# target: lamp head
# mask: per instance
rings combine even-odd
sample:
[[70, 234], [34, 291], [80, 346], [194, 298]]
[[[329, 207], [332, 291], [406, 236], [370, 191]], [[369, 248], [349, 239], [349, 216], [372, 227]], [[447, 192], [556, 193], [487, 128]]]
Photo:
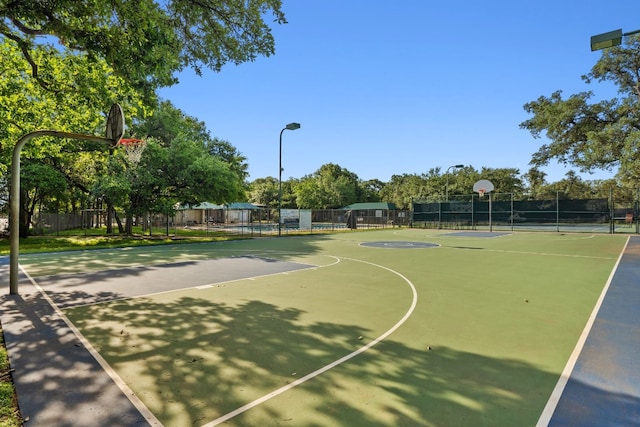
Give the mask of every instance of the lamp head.
[[284, 127], [288, 130], [296, 130], [300, 128], [302, 126], [298, 123], [293, 122], [288, 124]]
[[622, 41], [623, 33], [621, 28], [617, 30], [597, 35], [591, 37], [591, 51], [594, 51], [609, 48], [620, 45]]

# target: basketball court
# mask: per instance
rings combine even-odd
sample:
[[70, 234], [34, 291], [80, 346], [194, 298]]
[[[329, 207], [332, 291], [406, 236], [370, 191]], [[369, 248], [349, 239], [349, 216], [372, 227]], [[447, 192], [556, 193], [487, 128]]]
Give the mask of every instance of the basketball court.
[[[623, 256], [626, 236], [591, 236], [550, 233], [500, 233], [471, 232], [464, 234], [426, 230], [386, 230], [371, 232], [205, 244], [22, 256], [19, 295], [2, 296], [2, 320], [23, 414], [35, 425], [263, 425], [475, 425], [565, 425], [586, 407], [594, 409], [581, 425], [601, 425], [608, 420], [628, 421], [640, 416], [637, 316], [632, 310], [640, 262], [640, 239], [632, 236]], [[6, 257], [0, 263], [4, 272], [8, 265]]]

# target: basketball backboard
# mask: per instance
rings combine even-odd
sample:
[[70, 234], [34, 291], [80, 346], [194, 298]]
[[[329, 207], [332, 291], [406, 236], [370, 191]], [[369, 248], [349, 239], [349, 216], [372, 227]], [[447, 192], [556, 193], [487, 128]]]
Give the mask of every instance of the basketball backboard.
[[481, 179], [476, 182], [473, 187], [473, 191], [478, 193], [482, 196], [481, 197], [488, 193], [492, 192], [494, 190], [494, 186], [491, 181], [485, 179]]
[[113, 141], [113, 146], [116, 146], [124, 134], [125, 125], [124, 114], [122, 109], [120, 105], [116, 103], [111, 106], [108, 116], [106, 124], [106, 132], [105, 137]]

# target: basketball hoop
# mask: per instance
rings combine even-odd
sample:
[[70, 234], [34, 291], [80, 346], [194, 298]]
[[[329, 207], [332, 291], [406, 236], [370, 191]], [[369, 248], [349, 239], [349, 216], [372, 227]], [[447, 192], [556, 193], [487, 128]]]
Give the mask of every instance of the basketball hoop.
[[484, 198], [485, 193], [490, 193], [494, 190], [494, 186], [492, 182], [488, 180], [484, 179], [481, 179], [476, 182], [473, 187], [473, 191], [478, 193], [479, 194], [479, 198]]
[[134, 138], [120, 138], [118, 145], [124, 148], [127, 154], [129, 160], [132, 164], [137, 165], [140, 161], [142, 153], [145, 150], [146, 142], [142, 140]]

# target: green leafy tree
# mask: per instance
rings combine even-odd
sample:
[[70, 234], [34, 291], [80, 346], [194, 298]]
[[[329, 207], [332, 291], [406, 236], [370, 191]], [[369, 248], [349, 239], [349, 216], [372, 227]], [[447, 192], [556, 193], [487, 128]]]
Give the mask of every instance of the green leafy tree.
[[272, 177], [267, 177], [265, 178], [259, 178], [250, 183], [249, 188], [249, 201], [254, 204], [261, 205], [268, 207], [277, 207], [278, 204], [279, 184], [277, 179]]
[[47, 165], [34, 162], [27, 162], [21, 170], [21, 179], [22, 183], [20, 195], [22, 204], [22, 208], [20, 211], [19, 232], [21, 237], [27, 237], [29, 234], [29, 227], [32, 222], [32, 217], [37, 206], [62, 194], [67, 188], [67, 183], [63, 174], [51, 167]]
[[[282, 207], [294, 209], [299, 207], [296, 202], [295, 188], [301, 184], [301, 180], [293, 178], [291, 178], [285, 181], [282, 181], [281, 189], [282, 195]], [[276, 198], [276, 205], [278, 203]]]
[[[448, 193], [450, 201], [455, 201], [457, 196], [462, 196], [467, 197], [472, 191], [473, 185], [479, 178], [479, 174], [472, 166], [468, 166], [461, 168], [451, 169], [449, 172], [442, 175], [442, 179], [437, 181], [442, 182], [437, 187], [445, 189], [448, 187]], [[437, 179], [434, 175], [429, 179], [432, 181]]]
[[638, 114], [640, 94], [640, 38], [634, 36], [625, 38], [625, 45], [604, 50], [600, 58], [589, 73], [581, 78], [587, 83], [609, 81], [618, 87], [619, 98], [592, 102], [593, 91], [582, 92], [563, 99], [561, 91], [553, 92], [550, 97], [541, 96], [536, 100], [525, 104], [524, 109], [533, 116], [520, 124], [521, 128], [529, 130], [534, 137], [547, 136], [550, 142], [541, 146], [532, 158], [531, 164], [536, 167], [543, 166], [554, 160], [564, 164], [574, 165], [584, 172], [599, 169], [611, 170], [620, 166], [620, 173], [627, 178], [626, 182], [637, 182], [640, 177], [640, 118]]
[[413, 202], [417, 200], [424, 201], [430, 201], [433, 199], [441, 199], [433, 194], [440, 194], [429, 183], [425, 175], [409, 174], [403, 174], [401, 175], [393, 175], [390, 180], [381, 191], [381, 199], [386, 202], [393, 203], [399, 209], [410, 209]]
[[[248, 168], [247, 158], [238, 151], [229, 141], [213, 138], [212, 140], [207, 142], [207, 150], [212, 155], [219, 158], [229, 165], [230, 169], [237, 175], [241, 182], [245, 183], [249, 175]], [[245, 200], [244, 196], [243, 198], [235, 201], [240, 201]]]
[[[155, 138], [167, 146], [175, 139], [179, 137], [201, 142], [210, 154], [227, 163], [242, 182], [248, 178], [248, 167], [247, 160], [230, 142], [216, 138], [212, 138], [204, 122], [186, 114], [171, 103], [165, 100], [158, 103], [152, 114], [134, 122], [131, 127], [133, 133], [142, 137], [150, 137]], [[234, 201], [240, 201], [246, 198], [242, 198]]]
[[378, 179], [369, 179], [371, 180], [364, 181], [360, 183], [360, 187], [359, 196], [357, 202], [376, 202], [381, 201], [380, 194], [385, 185], [385, 183]]
[[[97, 201], [106, 203], [107, 209], [107, 234], [113, 234], [112, 219], [117, 221], [119, 232], [124, 233], [125, 231], [120, 217], [117, 215], [115, 207], [120, 207], [127, 213], [132, 212], [131, 200], [130, 195], [132, 191], [132, 183], [135, 178], [134, 170], [127, 168], [123, 153], [116, 152], [114, 155], [109, 156], [105, 164], [95, 174], [96, 178], [90, 190], [90, 192]], [[131, 227], [127, 230], [131, 233]]]
[[143, 216], [148, 213], [160, 213], [170, 216], [178, 204], [194, 205], [203, 202], [226, 203], [239, 200], [244, 194], [243, 184], [227, 163], [209, 153], [201, 141], [194, 141], [184, 136], [180, 135], [167, 145], [152, 138], [147, 141], [145, 150], [138, 165], [125, 167], [122, 162], [123, 154], [119, 152], [110, 163], [109, 173], [98, 181], [93, 191], [107, 198], [111, 198], [113, 203], [123, 208], [127, 218], [127, 228], [123, 231], [131, 235], [134, 217]]
[[592, 182], [582, 180], [575, 171], [568, 171], [562, 180], [552, 183], [543, 187], [539, 197], [551, 199], [557, 197], [561, 199], [586, 199], [596, 197], [597, 192]]
[[[104, 136], [106, 110], [119, 97], [130, 116], [145, 114], [140, 101], [132, 89], [120, 78], [114, 75], [105, 63], [89, 61], [86, 55], [66, 55], [57, 50], [43, 47], [34, 52], [33, 57], [39, 61], [41, 76], [55, 76], [56, 86], [43, 87], [27, 76], [30, 65], [24, 58], [18, 46], [9, 40], [1, 40], [0, 45], [1, 60], [0, 71], [3, 77], [0, 81], [0, 177], [6, 184], [10, 183], [8, 173], [14, 146], [21, 137], [37, 129], [47, 129]], [[86, 192], [95, 176], [92, 171], [99, 170], [93, 163], [105, 161], [108, 147], [102, 143], [46, 137], [33, 138], [20, 153], [25, 164], [30, 161], [51, 168], [65, 177], [69, 191], [80, 190]], [[27, 211], [34, 205], [29, 195], [37, 194], [36, 188], [49, 185], [32, 179], [22, 182], [19, 222], [31, 218]], [[25, 237], [30, 224], [20, 223], [21, 236]]]
[[135, 169], [138, 179], [133, 184], [133, 188], [136, 194], [148, 196], [138, 198], [139, 202], [131, 208], [137, 213], [143, 211], [162, 212], [167, 205], [162, 199], [168, 199], [171, 205], [177, 203], [194, 205], [203, 202], [226, 203], [237, 201], [245, 195], [241, 182], [228, 164], [216, 157], [210, 155], [205, 148], [198, 141], [194, 141], [179, 136], [167, 147], [150, 140], [139, 164]]
[[546, 173], [542, 171], [537, 168], [531, 168], [522, 176], [525, 181], [525, 186], [526, 190], [525, 193], [529, 196], [527, 198], [536, 199], [541, 190], [546, 183]]
[[[494, 193], [511, 194], [520, 199], [524, 193], [524, 185], [522, 180], [520, 177], [520, 171], [516, 168], [491, 168], [483, 167], [479, 174], [480, 179], [487, 179], [494, 184]], [[471, 185], [469, 189], [473, 188]]]
[[132, 122], [130, 126], [132, 134], [141, 137], [151, 137], [166, 145], [168, 145], [181, 134], [195, 140], [206, 141], [211, 138], [204, 122], [186, 114], [181, 110], [176, 107], [168, 100], [162, 100], [157, 103], [154, 108], [152, 113], [138, 120]]
[[204, 66], [217, 72], [228, 62], [237, 64], [253, 60], [259, 55], [269, 56], [274, 53], [274, 39], [265, 18], [271, 13], [278, 24], [286, 23], [281, 7], [281, 0], [256, 0], [246, 1], [224, 0], [174, 0], [162, 1], [146, 0], [94, 1], [60, 0], [55, 2], [35, 1], [13, 1], [0, 3], [0, 35], [16, 43], [31, 66], [31, 76], [43, 87], [57, 84], [42, 72], [42, 64], [37, 56], [38, 45], [53, 39], [62, 45], [77, 52], [85, 52], [98, 63], [104, 61], [114, 69], [115, 73], [144, 94], [151, 96], [157, 88], [174, 84], [176, 71], [190, 66], [199, 74]]
[[357, 175], [335, 164], [330, 164], [322, 165], [314, 174], [303, 177], [298, 185], [293, 187], [296, 198], [297, 206], [301, 208], [314, 209], [326, 209], [339, 208], [356, 202], [361, 191], [360, 181]]

